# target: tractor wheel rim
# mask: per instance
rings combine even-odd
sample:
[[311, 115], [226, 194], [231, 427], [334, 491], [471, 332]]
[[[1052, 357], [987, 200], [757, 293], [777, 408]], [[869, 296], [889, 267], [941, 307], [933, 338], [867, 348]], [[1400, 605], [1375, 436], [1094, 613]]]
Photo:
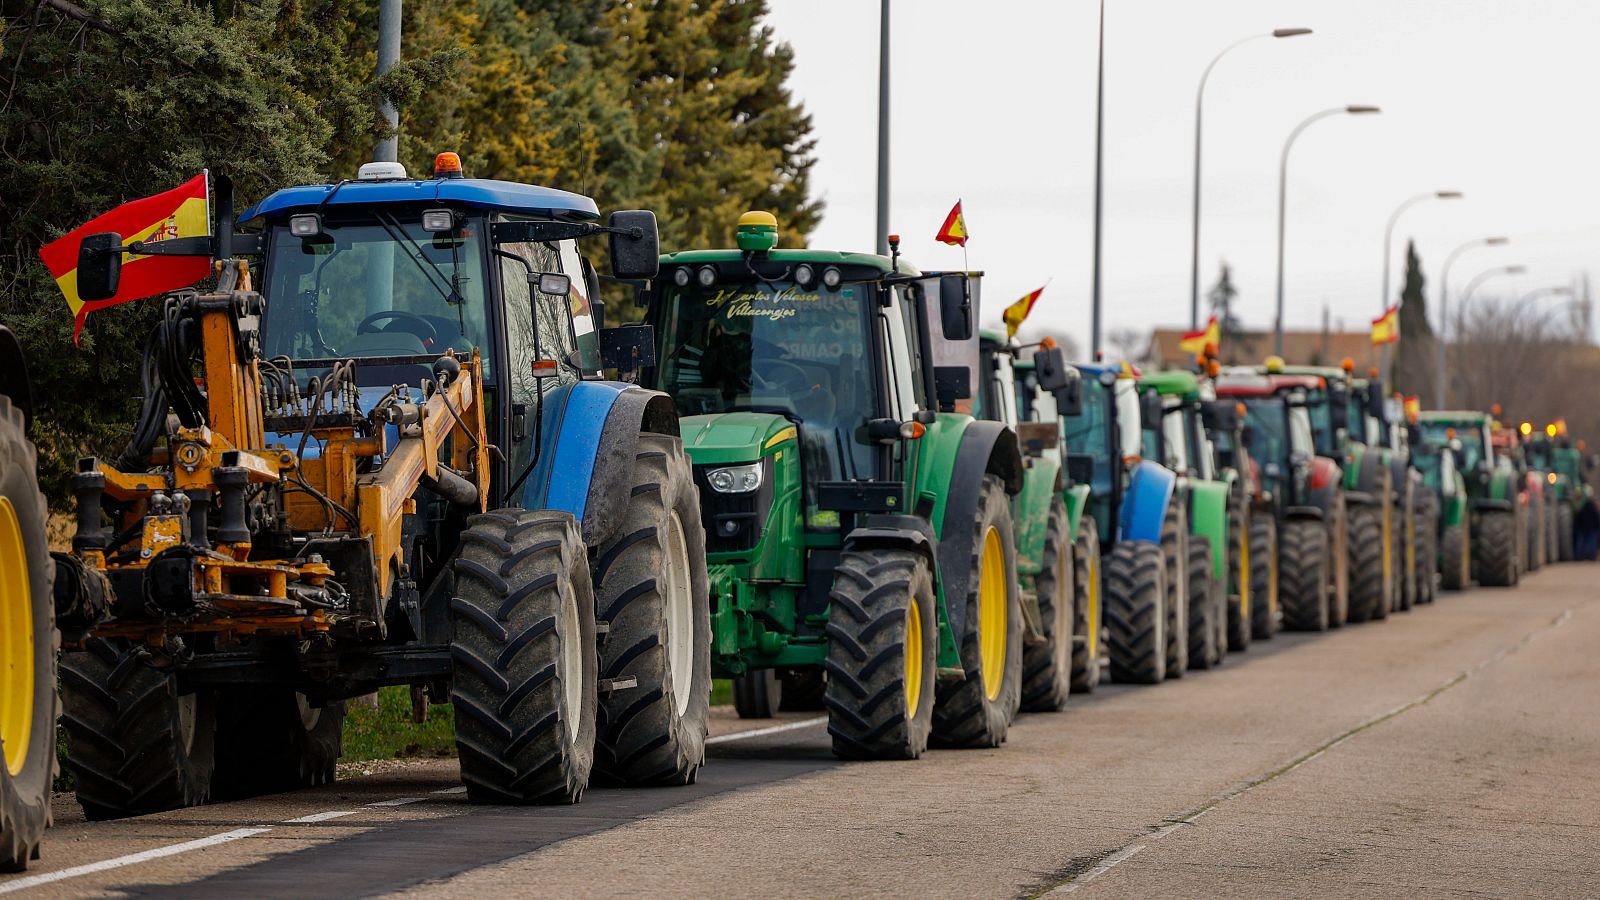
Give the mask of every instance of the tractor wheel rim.
[[1241, 527], [1238, 545], [1239, 559], [1237, 569], [1239, 574], [1237, 587], [1240, 595], [1240, 607], [1239, 612], [1241, 621], [1246, 623], [1250, 620], [1252, 595], [1250, 580], [1250, 565], [1248, 531]]
[[670, 680], [677, 716], [685, 715], [692, 697], [694, 643], [693, 600], [687, 545], [679, 516], [674, 510], [669, 517], [666, 539], [665, 603]]
[[908, 720], [915, 719], [919, 709], [923, 683], [923, 641], [920, 600], [912, 595], [907, 610], [906, 636], [904, 641], [906, 714]]
[[[1055, 595], [1053, 602], [1055, 620], [1052, 626], [1054, 660], [1058, 670], [1070, 674], [1072, 654], [1073, 634], [1076, 620], [1075, 609], [1075, 590], [1071, 580], [1057, 576], [1055, 583]], [[1062, 544], [1058, 548], [1056, 571], [1061, 574], [1070, 571], [1071, 563], [1070, 545]]]
[[986, 697], [992, 701], [1000, 697], [1006, 660], [1008, 617], [1008, 602], [1004, 554], [998, 530], [990, 526], [985, 532], [980, 560], [979, 615], [979, 644], [982, 684]]
[[1101, 624], [1099, 560], [1097, 556], [1091, 555], [1088, 559], [1088, 575], [1086, 621], [1088, 657], [1091, 663], [1099, 659], [1100, 645], [1099, 646]]
[[565, 706], [562, 717], [567, 721], [566, 737], [569, 745], [576, 745], [579, 739], [581, 708], [584, 688], [583, 681], [583, 660], [576, 594], [574, 590], [567, 590], [562, 601], [562, 613], [557, 624], [562, 666], [561, 677]]
[[303, 693], [295, 692], [295, 699], [303, 730], [308, 733], [314, 731], [320, 720], [322, 708], [311, 706]]
[[177, 723], [180, 742], [186, 757], [192, 752], [197, 731], [198, 694], [192, 693], [179, 697], [176, 702]]
[[32, 599], [25, 547], [19, 521], [9, 499], [0, 495], [0, 746], [7, 771], [14, 777], [20, 774], [28, 754], [34, 712], [35, 670]]

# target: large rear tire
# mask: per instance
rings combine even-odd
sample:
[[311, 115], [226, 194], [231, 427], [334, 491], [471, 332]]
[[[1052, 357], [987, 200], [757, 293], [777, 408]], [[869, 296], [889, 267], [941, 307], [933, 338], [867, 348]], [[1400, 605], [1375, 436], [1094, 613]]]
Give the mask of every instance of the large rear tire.
[[1575, 557], [1573, 540], [1574, 518], [1573, 508], [1570, 503], [1562, 502], [1557, 511], [1557, 524], [1556, 528], [1557, 542], [1557, 559], [1562, 562], [1573, 561]]
[[1075, 614], [1073, 563], [1073, 546], [1070, 540], [1068, 515], [1064, 504], [1057, 498], [1050, 503], [1040, 570], [1033, 580], [1033, 587], [1044, 632], [1045, 644], [1025, 646], [1023, 652], [1023, 678], [1020, 710], [1027, 712], [1054, 712], [1063, 708], [1071, 694]]
[[503, 509], [471, 517], [461, 537], [461, 554], [455, 563], [456, 592], [449, 605], [455, 634], [451, 649], [455, 665], [453, 700], [460, 765], [469, 800], [506, 804], [577, 803], [588, 785], [594, 763], [597, 669], [594, 595], [585, 546], [575, 519], [565, 512]]
[[1252, 623], [1252, 602], [1254, 598], [1251, 567], [1252, 559], [1249, 511], [1237, 504], [1229, 513], [1228, 589], [1225, 645], [1229, 652], [1241, 652], [1247, 650], [1253, 636]]
[[1275, 636], [1281, 625], [1280, 594], [1280, 570], [1277, 522], [1271, 512], [1257, 511], [1251, 514], [1250, 545], [1251, 613], [1249, 625], [1253, 641], [1269, 640]]
[[927, 748], [933, 724], [938, 630], [936, 611], [937, 598], [929, 563], [919, 552], [890, 549], [867, 552], [848, 551], [841, 556], [830, 597], [826, 667], [828, 675], [825, 697], [834, 754], [847, 759], [915, 759]]
[[342, 727], [345, 710], [343, 701], [320, 707], [312, 706], [303, 695], [288, 688], [246, 687], [219, 692], [217, 704], [216, 764], [211, 788], [215, 799], [232, 799], [323, 785], [334, 782], [338, 760], [342, 754]]
[[1158, 684], [1165, 679], [1167, 613], [1165, 607], [1170, 593], [1166, 584], [1166, 557], [1160, 545], [1146, 542], [1123, 541], [1118, 543], [1106, 563], [1106, 620], [1108, 625], [1111, 675], [1117, 683]]
[[59, 711], [55, 659], [59, 641], [54, 619], [53, 585], [55, 566], [49, 555], [46, 537], [47, 507], [37, 482], [35, 448], [26, 438], [24, 415], [0, 394], [0, 872], [22, 871], [37, 855], [43, 830], [51, 824], [50, 791], [57, 769], [55, 726]]
[[1470, 527], [1463, 521], [1445, 527], [1441, 530], [1439, 555], [1440, 587], [1445, 590], [1459, 591], [1469, 587], [1472, 581], [1472, 553]]
[[1161, 545], [1166, 561], [1166, 678], [1171, 679], [1181, 678], [1189, 667], [1189, 655], [1188, 526], [1184, 500], [1175, 492], [1167, 508], [1161, 534]]
[[1387, 616], [1385, 581], [1386, 569], [1384, 562], [1390, 548], [1385, 545], [1382, 521], [1383, 511], [1377, 506], [1359, 505], [1348, 508], [1350, 592], [1349, 596], [1348, 621], [1352, 623], [1363, 622], [1375, 617], [1380, 618]]
[[1517, 583], [1521, 552], [1517, 539], [1516, 517], [1513, 512], [1502, 510], [1485, 510], [1480, 513], [1480, 528], [1477, 542], [1478, 560], [1477, 574], [1479, 582], [1485, 586], [1509, 587]]
[[1437, 571], [1438, 500], [1433, 491], [1423, 486], [1416, 493], [1416, 516], [1413, 547], [1414, 563], [1414, 595], [1418, 604], [1432, 603], [1435, 598], [1437, 587], [1436, 575]]
[[1543, 528], [1544, 516], [1542, 495], [1530, 492], [1525, 514], [1524, 543], [1526, 550], [1523, 572], [1531, 573], [1542, 568], [1544, 561], [1544, 549]]
[[996, 747], [1004, 742], [1010, 723], [1019, 709], [1022, 667], [1020, 592], [1017, 579], [1014, 534], [1008, 499], [999, 477], [985, 474], [977, 499], [963, 633], [956, 636], [964, 680], [937, 685], [931, 740], [937, 745], [955, 747]]
[[1279, 532], [1279, 555], [1280, 599], [1284, 629], [1305, 631], [1323, 631], [1329, 628], [1329, 567], [1331, 556], [1327, 541], [1328, 531], [1322, 522], [1313, 519], [1287, 520]]
[[86, 650], [64, 654], [60, 665], [65, 707], [63, 718], [68, 740], [68, 767], [74, 777], [77, 798], [89, 820], [105, 820], [199, 805], [209, 800], [214, 769], [216, 725], [214, 695], [203, 691], [179, 696], [176, 677], [150, 667], [143, 653], [103, 639], [90, 639]]
[[1085, 512], [1080, 519], [1077, 539], [1073, 545], [1074, 604], [1075, 610], [1072, 673], [1072, 691], [1080, 693], [1091, 693], [1101, 680], [1105, 665], [1104, 616], [1103, 590], [1105, 585], [1097, 523]]
[[611, 680], [636, 679], [636, 686], [605, 693], [598, 706], [596, 769], [609, 778], [637, 785], [680, 785], [693, 783], [705, 757], [711, 683], [709, 589], [699, 500], [680, 438], [646, 432], [639, 434], [629, 504], [615, 534], [598, 548], [592, 571], [597, 611], [609, 627], [599, 650], [599, 678]]
[[1191, 534], [1188, 543], [1187, 569], [1189, 608], [1188, 631], [1189, 642], [1187, 658], [1191, 668], [1206, 670], [1220, 665], [1227, 651], [1225, 641], [1226, 606], [1217, 589], [1209, 537]]

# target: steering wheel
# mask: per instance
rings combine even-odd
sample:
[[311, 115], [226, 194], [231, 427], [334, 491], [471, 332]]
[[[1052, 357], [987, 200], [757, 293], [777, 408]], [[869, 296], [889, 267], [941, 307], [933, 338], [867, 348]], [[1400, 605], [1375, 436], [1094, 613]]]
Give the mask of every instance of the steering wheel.
[[425, 346], [431, 346], [437, 342], [439, 336], [434, 326], [424, 316], [401, 310], [389, 310], [374, 313], [367, 316], [359, 323], [356, 330], [357, 334], [377, 332], [376, 324], [388, 320], [401, 320], [407, 325], [415, 325], [425, 333], [414, 332], [423, 342]]
[[779, 391], [794, 394], [808, 391], [813, 383], [809, 375], [797, 365], [779, 360], [766, 360], [761, 365], [766, 368], [778, 370], [770, 377], [752, 368], [751, 373], [753, 381], [760, 382], [758, 386], [766, 390]]

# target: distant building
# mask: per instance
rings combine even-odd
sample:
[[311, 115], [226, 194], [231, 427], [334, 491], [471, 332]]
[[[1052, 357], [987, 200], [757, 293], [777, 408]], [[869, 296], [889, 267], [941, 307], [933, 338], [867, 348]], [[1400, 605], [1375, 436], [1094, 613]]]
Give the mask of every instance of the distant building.
[[[1290, 364], [1338, 366], [1346, 356], [1355, 360], [1356, 371], [1361, 372], [1380, 363], [1381, 348], [1372, 346], [1368, 332], [1285, 331], [1283, 359]], [[1220, 349], [1220, 361], [1226, 365], [1258, 364], [1274, 353], [1274, 336], [1272, 332], [1252, 332], [1224, 336]], [[1142, 362], [1163, 367], [1187, 367], [1193, 363], [1193, 356], [1179, 350], [1180, 340], [1186, 329], [1159, 329], [1154, 330]]]

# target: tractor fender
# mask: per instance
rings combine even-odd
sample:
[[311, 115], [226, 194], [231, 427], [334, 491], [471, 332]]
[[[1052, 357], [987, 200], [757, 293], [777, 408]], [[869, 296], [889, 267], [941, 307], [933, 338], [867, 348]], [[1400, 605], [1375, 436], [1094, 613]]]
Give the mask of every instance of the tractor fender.
[[1118, 541], [1128, 540], [1159, 543], [1167, 509], [1176, 488], [1177, 478], [1175, 473], [1150, 461], [1141, 461], [1134, 469], [1125, 495], [1119, 517], [1120, 532], [1117, 537]]
[[1410, 467], [1408, 459], [1403, 454], [1392, 452], [1389, 457], [1389, 466], [1391, 473], [1391, 481], [1394, 487], [1395, 501], [1397, 506], [1404, 504], [1405, 488], [1408, 482], [1412, 481], [1416, 473]]
[[1228, 525], [1229, 485], [1223, 482], [1213, 481], [1189, 480], [1189, 521], [1191, 534], [1206, 537], [1210, 541], [1214, 575], [1225, 582], [1227, 578], [1226, 554], [1228, 549], [1229, 530]]
[[1013, 501], [1013, 514], [1019, 575], [1036, 575], [1042, 567], [1045, 537], [1052, 502], [1059, 492], [1061, 479], [1060, 463], [1044, 458], [1035, 458], [1029, 462], [1024, 473], [1022, 490]]
[[1018, 440], [1014, 432], [1002, 423], [983, 420], [969, 422], [962, 431], [947, 488], [943, 515], [938, 529], [937, 560], [941, 577], [937, 582], [939, 593], [945, 604], [946, 616], [955, 635], [964, 633], [969, 575], [968, 565], [973, 553], [974, 530], [973, 526], [980, 489], [984, 476], [991, 474], [999, 476], [1008, 495], [1017, 495], [1023, 488], [1023, 464]]
[[938, 578], [937, 555], [934, 548], [939, 544], [931, 524], [919, 516], [900, 514], [871, 514], [859, 518], [859, 523], [842, 541], [842, 550], [846, 552], [882, 549], [906, 549], [917, 553], [926, 559], [936, 583]]
[[1376, 493], [1364, 491], [1346, 491], [1345, 496], [1347, 506], [1368, 506], [1379, 505], [1381, 502], [1381, 497]]
[[22, 411], [26, 428], [31, 429], [33, 418], [33, 404], [30, 380], [25, 358], [19, 341], [9, 328], [0, 324], [0, 394], [9, 398], [13, 407]]
[[1322, 508], [1315, 506], [1291, 506], [1286, 508], [1284, 515], [1287, 521], [1300, 521], [1307, 520], [1320, 521], [1324, 519], [1326, 514]]
[[1386, 468], [1386, 452], [1380, 449], [1358, 446], [1352, 449], [1351, 468], [1355, 470], [1354, 489], [1374, 496], [1375, 500], [1381, 499], [1382, 476]]
[[1341, 468], [1332, 458], [1319, 456], [1312, 459], [1310, 475], [1310, 504], [1321, 510], [1325, 516], [1334, 508], [1335, 496], [1340, 490], [1343, 481]]
[[1510, 511], [1514, 508], [1512, 501], [1506, 499], [1488, 498], [1484, 498], [1472, 501], [1471, 508], [1476, 511]]
[[577, 518], [586, 546], [600, 546], [618, 527], [628, 504], [639, 433], [644, 432], [678, 434], [676, 407], [667, 395], [621, 382], [584, 381], [553, 391], [546, 397], [540, 463], [529, 480], [522, 499], [524, 508], [563, 510]]
[[1081, 521], [1090, 501], [1090, 486], [1086, 484], [1075, 484], [1064, 491], [1063, 498], [1067, 510], [1069, 527], [1069, 533], [1075, 540], [1079, 532]]

